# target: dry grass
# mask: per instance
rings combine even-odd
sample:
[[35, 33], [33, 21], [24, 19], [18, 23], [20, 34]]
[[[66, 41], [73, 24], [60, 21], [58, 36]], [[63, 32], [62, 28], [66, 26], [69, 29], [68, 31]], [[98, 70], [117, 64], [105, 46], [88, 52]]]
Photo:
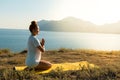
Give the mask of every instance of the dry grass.
[[[42, 53], [42, 59], [50, 61], [52, 63], [59, 63], [70, 62], [87, 61], [90, 63], [100, 66], [101, 68], [100, 70], [96, 70], [78, 71], [58, 72], [59, 73], [54, 72], [46, 75], [36, 75], [36, 80], [62, 80], [60, 79], [64, 80], [115, 80], [120, 79], [120, 51], [105, 51], [87, 50], [82, 50], [84, 49], [75, 50], [62, 48], [58, 50], [53, 50], [47, 51], [44, 53]], [[29, 77], [32, 77], [30, 80], [35, 79], [33, 79], [33, 74], [28, 74], [30, 72], [21, 72], [21, 75], [19, 72], [15, 72], [11, 70], [14, 66], [16, 66], [25, 65], [25, 61], [26, 53], [28, 51], [23, 51], [20, 53], [13, 53], [9, 51], [11, 50], [4, 49], [6, 50], [2, 49], [4, 50], [0, 50], [0, 71], [3, 71], [0, 73], [4, 73], [8, 78], [2, 80], [7, 80], [9, 79], [8, 74], [10, 75], [10, 74], [6, 72], [8, 71], [9, 73], [10, 71], [12, 76], [18, 74], [19, 76], [23, 76], [24, 78], [20, 79], [21, 80], [25, 78], [25, 80], [26, 79]], [[26, 77], [22, 75], [26, 75], [27, 73], [27, 78]], [[0, 74], [0, 76], [3, 76], [3, 74]], [[81, 74], [85, 73], [84, 74], [84, 75]], [[16, 80], [18, 78], [17, 76]], [[37, 79], [40, 78], [42, 79]], [[105, 77], [106, 76], [108, 77]], [[111, 77], [112, 76], [114, 77]], [[64, 76], [64, 79], [63, 78]]]

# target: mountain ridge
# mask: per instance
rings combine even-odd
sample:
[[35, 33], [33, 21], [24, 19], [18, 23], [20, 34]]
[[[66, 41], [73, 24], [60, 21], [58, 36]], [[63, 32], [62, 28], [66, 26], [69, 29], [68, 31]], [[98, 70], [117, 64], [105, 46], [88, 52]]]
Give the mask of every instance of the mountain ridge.
[[39, 25], [41, 30], [44, 31], [52, 31], [67, 32], [83, 32], [98, 33], [118, 33], [119, 35], [120, 31], [120, 21], [115, 23], [101, 25], [97, 25], [89, 21], [87, 21], [73, 17], [67, 17], [61, 20], [55, 20], [57, 21], [53, 20], [48, 20], [50, 21], [46, 20], [42, 20], [38, 21], [38, 25]]

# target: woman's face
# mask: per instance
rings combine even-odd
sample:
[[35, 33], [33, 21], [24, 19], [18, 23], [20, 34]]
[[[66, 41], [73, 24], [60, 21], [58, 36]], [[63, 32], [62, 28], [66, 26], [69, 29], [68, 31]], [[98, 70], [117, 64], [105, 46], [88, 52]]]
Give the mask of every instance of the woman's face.
[[33, 29], [32, 34], [34, 35], [38, 35], [39, 31], [39, 27], [35, 27], [37, 28]]

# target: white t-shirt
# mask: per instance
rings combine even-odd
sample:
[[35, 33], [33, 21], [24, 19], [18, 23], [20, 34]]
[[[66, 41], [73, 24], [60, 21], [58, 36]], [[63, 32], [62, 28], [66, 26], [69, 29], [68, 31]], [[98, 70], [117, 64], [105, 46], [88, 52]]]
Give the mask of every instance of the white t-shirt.
[[41, 59], [41, 51], [36, 47], [40, 46], [40, 42], [36, 36], [33, 36], [31, 35], [28, 40], [28, 51], [27, 55], [26, 62], [25, 62], [28, 67], [34, 67], [38, 65]]

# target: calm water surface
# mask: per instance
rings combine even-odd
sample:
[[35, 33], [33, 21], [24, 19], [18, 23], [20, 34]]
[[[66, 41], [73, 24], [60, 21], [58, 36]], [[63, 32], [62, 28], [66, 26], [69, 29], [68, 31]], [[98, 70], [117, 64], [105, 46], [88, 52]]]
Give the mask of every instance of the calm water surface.
[[[46, 42], [46, 45], [45, 46], [47, 50], [54, 49], [64, 48], [79, 49], [89, 49], [106, 50], [120, 50], [120, 35], [118, 34], [104, 34], [88, 33], [71, 32], [53, 32], [41, 31], [39, 35], [38, 36], [39, 39], [44, 38], [45, 38]], [[28, 30], [22, 30], [6, 29], [0, 29], [0, 48], [7, 48], [15, 52], [18, 52], [23, 50], [27, 48], [27, 41], [30, 34]]]

